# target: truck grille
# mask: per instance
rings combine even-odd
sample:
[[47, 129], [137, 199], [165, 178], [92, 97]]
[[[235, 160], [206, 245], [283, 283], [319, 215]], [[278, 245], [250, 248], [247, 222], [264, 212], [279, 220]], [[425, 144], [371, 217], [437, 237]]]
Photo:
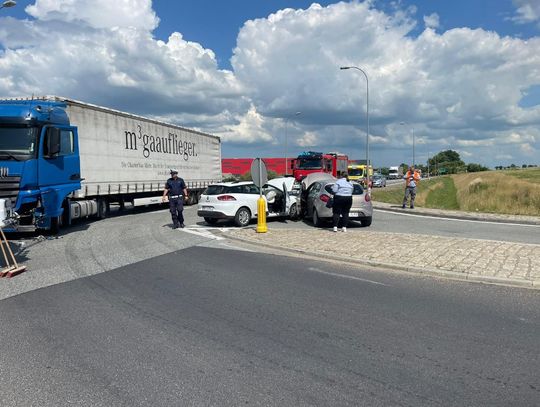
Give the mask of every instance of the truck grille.
[[19, 191], [20, 186], [20, 182], [21, 176], [8, 176], [6, 177], [0, 177], [0, 199], [10, 199], [13, 207], [15, 206]]

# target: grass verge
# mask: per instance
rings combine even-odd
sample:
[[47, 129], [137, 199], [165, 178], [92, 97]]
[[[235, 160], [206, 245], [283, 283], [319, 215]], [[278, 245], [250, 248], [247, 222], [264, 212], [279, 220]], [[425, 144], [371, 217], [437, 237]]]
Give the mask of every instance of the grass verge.
[[[533, 168], [529, 169], [500, 171], [491, 171], [459, 174], [434, 178], [430, 180], [423, 179], [418, 185], [416, 203], [418, 207], [459, 210], [474, 212], [509, 214], [519, 215], [540, 216], [540, 168]], [[404, 193], [404, 183], [373, 191], [373, 198], [375, 202], [383, 202], [401, 205]]]

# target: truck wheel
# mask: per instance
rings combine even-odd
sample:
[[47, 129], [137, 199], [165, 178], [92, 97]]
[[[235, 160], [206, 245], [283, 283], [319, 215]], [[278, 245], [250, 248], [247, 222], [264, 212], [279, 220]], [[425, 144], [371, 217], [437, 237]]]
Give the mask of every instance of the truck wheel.
[[362, 226], [365, 227], [369, 227], [372, 223], [372, 217], [370, 216], [368, 217], [362, 218], [360, 221]]
[[210, 225], [215, 225], [218, 221], [219, 220], [215, 218], [205, 217], [204, 218], [205, 222], [209, 224]]
[[49, 234], [52, 235], [57, 235], [59, 232], [62, 225], [62, 217], [60, 216], [55, 217], [51, 218], [51, 221], [49, 230]]
[[317, 211], [314, 207], [313, 209], [313, 213], [312, 217], [313, 225], [316, 227], [321, 227], [322, 225], [322, 221], [319, 216]]
[[251, 218], [251, 213], [249, 209], [245, 207], [241, 207], [237, 212], [234, 219], [236, 225], [240, 227], [244, 227], [249, 225]]
[[98, 199], [98, 211], [97, 215], [98, 219], [105, 219], [108, 215], [110, 210], [109, 203], [104, 199]]

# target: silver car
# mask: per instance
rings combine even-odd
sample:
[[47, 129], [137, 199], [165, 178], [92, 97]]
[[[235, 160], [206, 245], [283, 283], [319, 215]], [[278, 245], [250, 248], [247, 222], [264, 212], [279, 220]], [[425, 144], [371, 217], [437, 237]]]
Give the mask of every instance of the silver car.
[[[321, 227], [324, 222], [332, 219], [332, 209], [326, 206], [332, 195], [332, 189], [335, 179], [327, 179], [313, 182], [306, 191], [305, 204], [305, 217], [312, 219], [314, 226]], [[349, 213], [349, 217], [351, 221], [360, 221], [362, 225], [366, 227], [371, 225], [373, 209], [370, 195], [365, 193], [363, 187], [358, 183], [352, 182], [354, 186], [352, 206]]]
[[372, 179], [372, 186], [375, 187], [386, 187], [386, 177], [385, 177], [381, 175], [374, 175]]

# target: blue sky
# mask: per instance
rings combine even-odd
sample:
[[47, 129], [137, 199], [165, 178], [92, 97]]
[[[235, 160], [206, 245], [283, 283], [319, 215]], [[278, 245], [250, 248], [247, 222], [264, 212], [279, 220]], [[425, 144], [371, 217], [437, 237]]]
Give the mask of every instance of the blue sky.
[[377, 166], [411, 161], [412, 130], [415, 134], [417, 161], [423, 162], [431, 153], [447, 149], [457, 150], [466, 162], [478, 162], [489, 166], [540, 162], [540, 2], [536, 0], [428, 0], [321, 2], [275, 0], [183, 1], [158, 0], [19, 0], [17, 7], [0, 10], [0, 86], [0, 95], [57, 94], [150, 116], [221, 136], [224, 157], [283, 156], [286, 134], [291, 154], [307, 150], [342, 151], [355, 158], [365, 156], [365, 80], [353, 71], [338, 71], [341, 64], [362, 66], [370, 75], [370, 144]]

